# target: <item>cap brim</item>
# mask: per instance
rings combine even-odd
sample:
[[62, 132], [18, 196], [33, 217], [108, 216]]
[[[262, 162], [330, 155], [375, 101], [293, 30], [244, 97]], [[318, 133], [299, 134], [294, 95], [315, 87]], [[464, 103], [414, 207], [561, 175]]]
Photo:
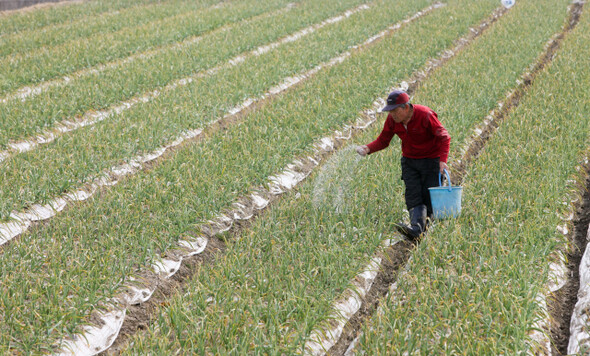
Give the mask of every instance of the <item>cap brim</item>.
[[381, 112], [387, 112], [391, 111], [400, 106], [405, 105], [405, 103], [402, 104], [388, 105], [381, 109]]

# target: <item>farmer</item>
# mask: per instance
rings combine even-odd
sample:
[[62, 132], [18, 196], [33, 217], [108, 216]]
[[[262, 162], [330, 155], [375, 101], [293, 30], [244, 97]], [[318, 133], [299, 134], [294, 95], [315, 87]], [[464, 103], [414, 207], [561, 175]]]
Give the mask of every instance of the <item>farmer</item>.
[[405, 199], [410, 218], [410, 226], [400, 223], [395, 225], [397, 229], [413, 241], [418, 238], [426, 229], [427, 218], [431, 217], [433, 212], [428, 188], [439, 186], [438, 175], [448, 168], [447, 163], [451, 137], [439, 121], [436, 113], [426, 106], [410, 104], [408, 94], [400, 90], [395, 90], [387, 97], [387, 105], [380, 111], [389, 112], [382, 131], [375, 141], [356, 148], [359, 155], [365, 156], [388, 147], [394, 135], [398, 135], [401, 140], [402, 154], [401, 160], [402, 178], [405, 184]]

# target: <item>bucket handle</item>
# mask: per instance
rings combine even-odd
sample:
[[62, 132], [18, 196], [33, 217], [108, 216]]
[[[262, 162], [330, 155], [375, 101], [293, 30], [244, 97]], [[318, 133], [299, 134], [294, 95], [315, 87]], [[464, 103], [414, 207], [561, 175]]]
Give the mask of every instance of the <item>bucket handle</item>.
[[[446, 175], [448, 183], [449, 183], [448, 188], [449, 191], [452, 191], [451, 181], [449, 171], [448, 173], [447, 169], [444, 169], [444, 171]], [[440, 172], [439, 173], [438, 177], [439, 179], [439, 186], [443, 187], [442, 182], [442, 176]]]

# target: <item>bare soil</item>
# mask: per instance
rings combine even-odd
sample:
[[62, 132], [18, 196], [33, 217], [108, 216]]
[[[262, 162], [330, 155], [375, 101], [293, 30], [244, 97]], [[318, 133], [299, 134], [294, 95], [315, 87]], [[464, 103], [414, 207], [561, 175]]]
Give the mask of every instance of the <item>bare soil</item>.
[[412, 251], [415, 247], [415, 243], [406, 240], [402, 240], [393, 245], [384, 252], [381, 266], [373, 284], [366, 296], [359, 310], [347, 323], [338, 342], [328, 351], [327, 355], [343, 355], [354, 339], [358, 336], [363, 324], [373, 315], [382, 299], [388, 292], [391, 285], [396, 281], [398, 273], [408, 260]]
[[225, 251], [225, 242], [215, 238], [211, 238], [208, 242], [206, 249], [200, 254], [184, 260], [178, 272], [171, 278], [167, 280], [158, 279], [157, 289], [152, 296], [147, 302], [136, 305], [129, 306], [127, 310], [127, 314], [118, 336], [113, 345], [106, 351], [99, 355], [106, 355], [119, 354], [125, 346], [132, 335], [147, 329], [152, 317], [159, 308], [166, 305], [167, 301], [173, 295], [184, 290], [188, 279], [197, 273], [201, 265], [214, 263], [218, 256]]
[[567, 348], [569, 343], [570, 333], [570, 325], [574, 307], [577, 302], [580, 279], [579, 269], [581, 260], [586, 248], [587, 243], [587, 235], [590, 222], [590, 165], [585, 167], [586, 177], [585, 183], [580, 187], [580, 197], [582, 197], [576, 207], [574, 218], [574, 227], [573, 231], [569, 237], [572, 248], [567, 254], [568, 268], [568, 279], [566, 283], [562, 288], [551, 295], [548, 301], [548, 307], [550, 312], [552, 323], [551, 327], [552, 349], [552, 355], [567, 355]]

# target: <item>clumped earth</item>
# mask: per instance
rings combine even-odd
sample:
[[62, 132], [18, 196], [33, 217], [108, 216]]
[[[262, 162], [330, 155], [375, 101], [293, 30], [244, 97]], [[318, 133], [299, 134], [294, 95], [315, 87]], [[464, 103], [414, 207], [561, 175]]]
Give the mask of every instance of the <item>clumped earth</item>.
[[554, 355], [567, 355], [567, 348], [569, 343], [570, 333], [569, 329], [574, 307], [578, 299], [577, 295], [580, 285], [580, 276], [579, 269], [581, 260], [586, 248], [587, 242], [587, 237], [590, 221], [590, 165], [586, 167], [586, 181], [580, 188], [582, 198], [576, 208], [574, 218], [574, 228], [571, 234], [570, 239], [572, 247], [567, 256], [568, 266], [568, 274], [569, 278], [564, 286], [553, 294], [548, 302], [548, 305], [552, 320], [551, 336], [553, 341], [552, 350]]

